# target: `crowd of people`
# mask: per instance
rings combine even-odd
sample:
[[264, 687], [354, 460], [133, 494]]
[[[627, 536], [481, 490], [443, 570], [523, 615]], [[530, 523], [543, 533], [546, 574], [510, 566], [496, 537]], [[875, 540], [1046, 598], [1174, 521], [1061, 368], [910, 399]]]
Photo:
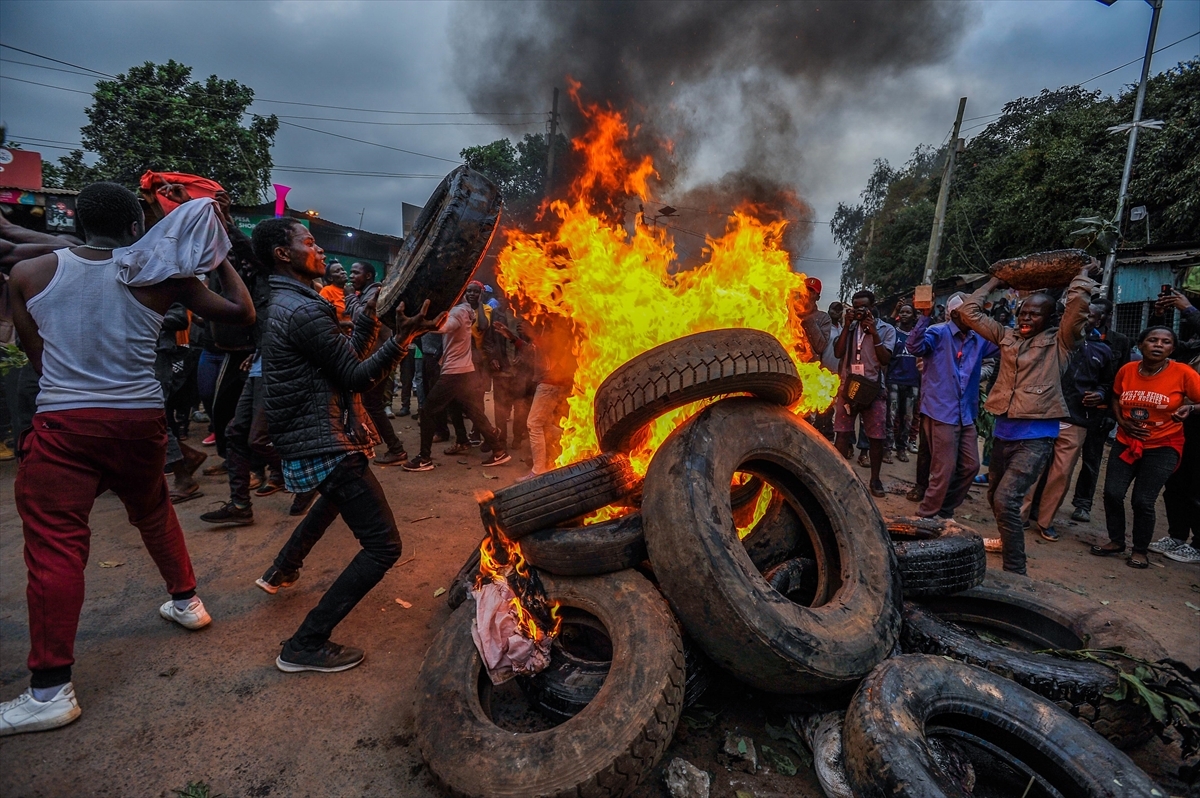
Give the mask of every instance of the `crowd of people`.
[[[339, 672], [362, 663], [364, 650], [331, 641], [335, 628], [398, 560], [403, 546], [389, 502], [371, 466], [433, 471], [435, 443], [451, 458], [480, 449], [485, 469], [510, 463], [529, 442], [527, 479], [553, 468], [575, 368], [571, 323], [556, 317], [533, 319], [489, 286], [472, 281], [458, 304], [431, 319], [428, 304], [380, 315], [381, 276], [369, 261], [344, 266], [326, 258], [307, 226], [289, 217], [264, 220], [247, 236], [235, 224], [222, 190], [193, 200], [183, 185], [161, 185], [141, 197], [115, 183], [95, 183], [75, 199], [84, 241], [13, 232], [0, 249], [8, 335], [29, 363], [6, 348], [4, 386], [13, 451], [19, 459], [14, 491], [24, 530], [30, 637], [30, 689], [0, 705], [0, 735], [57, 728], [81, 715], [71, 678], [90, 539], [89, 515], [96, 497], [110, 489], [124, 505], [170, 593], [159, 615], [190, 631], [210, 624], [174, 506], [202, 495], [195, 475], [212, 447], [221, 459], [203, 473], [226, 477], [230, 498], [199, 518], [210, 525], [253, 525], [252, 497], [291, 493], [291, 515], [304, 516], [256, 584], [270, 595], [295, 584], [316, 542], [340, 516], [362, 547], [282, 646], [275, 662], [281, 671]], [[1103, 501], [1110, 542], [1090, 549], [1097, 557], [1128, 553], [1128, 565], [1145, 569], [1149, 550], [1186, 564], [1200, 562], [1193, 535], [1200, 520], [1200, 412], [1199, 311], [1178, 291], [1163, 290], [1154, 321], [1132, 343], [1111, 328], [1112, 308], [1086, 269], [1059, 296], [1038, 291], [1008, 303], [997, 280], [921, 311], [905, 299], [887, 319], [869, 290], [819, 311], [821, 283], [811, 277], [796, 311], [816, 358], [841, 378], [836, 401], [812, 421], [848, 459], [857, 448], [871, 494], [882, 497], [881, 464], [916, 457], [917, 483], [908, 496], [921, 517], [953, 518], [974, 484], [986, 483], [1006, 570], [1025, 573], [1025, 527], [1049, 541], [1059, 540], [1054, 521], [1076, 471], [1073, 518], [1088, 521], [1106, 450]], [[184, 250], [139, 276], [129, 266], [131, 253], [156, 234], [156, 245]], [[391, 422], [396, 415], [420, 421], [419, 448], [410, 456]], [[1170, 534], [1152, 543], [1156, 499], [1164, 490]], [[213, 252], [209, 270], [169, 272], [198, 251]], [[206, 223], [217, 228], [197, 250], [183, 226]], [[1125, 507], [1131, 488], [1132, 528], [1127, 536]], [[1185, 344], [1169, 322], [1177, 313]], [[162, 227], [147, 236], [147, 219]]]
[[[0, 256], [14, 260], [4, 286], [11, 335], [29, 363], [5, 362], [11, 372], [31, 379], [6, 379], [6, 406], [27, 409], [9, 416], [10, 449], [19, 459], [14, 495], [24, 528], [31, 645], [29, 690], [0, 705], [0, 736], [56, 728], [80, 717], [71, 677], [91, 531], [87, 522], [96, 496], [111, 489], [124, 505], [171, 594], [158, 613], [190, 631], [210, 624], [173, 505], [202, 496], [195, 474], [212, 446], [222, 460], [204, 473], [228, 478], [229, 499], [200, 517], [206, 524], [253, 525], [252, 496], [292, 493], [290, 514], [304, 517], [256, 584], [270, 595], [295, 583], [314, 544], [340, 515], [362, 547], [281, 649], [275, 663], [282, 672], [347, 670], [364, 661], [364, 650], [331, 641], [333, 630], [399, 559], [402, 545], [390, 505], [370, 465], [422, 472], [433, 470], [432, 446], [444, 441], [446, 455], [463, 456], [479, 445], [484, 468], [508, 464], [528, 439], [528, 478], [551, 469], [558, 454], [559, 423], [573, 379], [570, 329], [559, 322], [531, 323], [488, 286], [473, 281], [450, 311], [428, 319], [428, 301], [420, 308], [398, 307], [383, 324], [378, 314], [379, 277], [372, 263], [329, 264], [306, 225], [287, 217], [264, 220], [247, 237], [235, 224], [223, 191], [193, 201], [183, 185], [165, 185], [140, 197], [115, 183], [96, 183], [79, 193], [75, 207], [84, 242], [33, 233], [18, 254], [7, 248]], [[152, 221], [169, 226], [208, 213], [222, 230], [216, 267], [205, 273], [180, 272], [144, 285], [127, 279], [126, 263]], [[420, 420], [420, 450], [410, 458], [391, 423], [396, 414]], [[189, 232], [172, 229], [158, 238], [179, 244], [179, 262], [195, 257]], [[208, 423], [201, 445], [189, 445], [197, 425]], [[495, 396], [492, 420], [484, 410], [487, 391]], [[400, 410], [393, 408], [398, 383]]]
[[[973, 485], [985, 486], [999, 537], [984, 540], [990, 550], [1001, 552], [1005, 571], [1026, 573], [1025, 532], [1053, 543], [1061, 538], [1054, 521], [1074, 480], [1072, 520], [1090, 522], [1094, 495], [1108, 450], [1102, 493], [1109, 542], [1089, 549], [1096, 556], [1126, 555], [1128, 566], [1146, 569], [1150, 550], [1182, 563], [1200, 562], [1200, 414], [1200, 311], [1179, 291], [1164, 285], [1148, 325], [1133, 342], [1112, 328], [1113, 303], [1097, 293], [1095, 260], [1063, 291], [1016, 294], [994, 278], [971, 294], [955, 293], [942, 304], [917, 310], [911, 298], [900, 300], [886, 319], [870, 290], [856, 291], [848, 306], [838, 301], [819, 311], [820, 281], [808, 278], [809, 301], [798, 311], [816, 358], [842, 380], [833, 407], [812, 420], [848, 459], [859, 448], [859, 465], [870, 469], [869, 490], [882, 498], [881, 464], [916, 456], [916, 484], [907, 494], [919, 517], [952, 519]], [[1169, 534], [1152, 542], [1158, 496], [1163, 495]], [[1127, 531], [1127, 500], [1133, 514]]]

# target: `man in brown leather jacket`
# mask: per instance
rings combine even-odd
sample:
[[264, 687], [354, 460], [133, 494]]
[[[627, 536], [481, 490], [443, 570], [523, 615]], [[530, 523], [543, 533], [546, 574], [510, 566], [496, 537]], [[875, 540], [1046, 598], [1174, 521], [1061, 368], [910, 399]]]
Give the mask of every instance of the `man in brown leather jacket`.
[[1055, 300], [1045, 292], [1027, 296], [1019, 306], [1016, 329], [1005, 327], [987, 315], [982, 306], [988, 294], [1005, 284], [994, 277], [968, 298], [959, 311], [964, 324], [1001, 348], [998, 376], [985, 404], [985, 409], [996, 416], [993, 448], [990, 464], [988, 500], [991, 504], [1002, 544], [1004, 570], [1022, 574], [1027, 571], [1021, 511], [1023, 499], [1035, 483], [1052, 455], [1061, 420], [1069, 415], [1060, 383], [1073, 346], [1083, 337], [1090, 298], [1097, 285], [1088, 274], [1098, 264], [1094, 261], [1071, 282], [1064, 297], [1066, 306], [1059, 328], [1050, 327], [1055, 309]]

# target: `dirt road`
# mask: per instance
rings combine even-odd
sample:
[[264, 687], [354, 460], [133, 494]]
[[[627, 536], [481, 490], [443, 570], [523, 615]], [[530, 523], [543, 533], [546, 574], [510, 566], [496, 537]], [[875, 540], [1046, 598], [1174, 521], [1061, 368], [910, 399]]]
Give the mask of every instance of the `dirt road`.
[[[336, 631], [334, 640], [366, 648], [365, 664], [342, 674], [283, 674], [273, 666], [278, 649], [359, 547], [340, 520], [314, 550], [297, 586], [271, 597], [253, 585], [295, 525], [286, 513], [291, 497], [282, 493], [256, 501], [254, 526], [214, 530], [197, 517], [228, 495], [224, 478], [202, 478], [204, 498], [178, 506], [205, 602], [215, 622], [192, 634], [160, 618], [156, 607], [167, 598], [155, 569], [114, 495], [106, 494], [96, 502], [86, 599], [78, 635], [74, 681], [84, 715], [77, 723], [53, 732], [5, 738], [0, 742], [0, 796], [170, 796], [190, 782], [203, 781], [227, 798], [246, 796], [438, 796], [412, 738], [416, 725], [438, 719], [413, 717], [414, 682], [426, 649], [450, 611], [435, 592], [449, 582], [482, 534], [473, 492], [507, 485], [525, 470], [519, 463], [483, 470], [477, 450], [465, 457], [437, 457], [440, 467], [424, 474], [376, 468], [395, 512], [405, 548], [400, 562]], [[1152, 569], [1135, 572], [1120, 560], [1088, 557], [1085, 546], [1103, 539], [1102, 511], [1091, 525], [1062, 524], [1063, 539], [1055, 545], [1029, 539], [1030, 575], [1059, 583], [1140, 622], [1178, 659], [1200, 666], [1200, 618], [1184, 602], [1200, 605], [1200, 570], [1151, 555]], [[714, 773], [714, 797], [745, 789], [756, 795], [820, 796], [814, 776], [803, 768], [797, 776], [732, 774], [714, 762], [718, 739], [733, 727], [764, 741], [765, 711], [740, 701], [737, 687], [724, 692], [710, 727], [681, 731], [659, 769], [679, 755]], [[14, 698], [28, 683], [24, 662], [28, 641], [20, 522], [12, 502], [14, 462], [0, 464], [0, 699]], [[995, 532], [980, 491], [975, 491], [959, 519], [989, 535]], [[1170, 753], [1153, 743], [1134, 755], [1154, 775], [1171, 766]], [[908, 514], [914, 508], [901, 495], [890, 495], [879, 503], [884, 514]], [[638, 796], [666, 795], [659, 771], [636, 792]], [[398, 419], [396, 428], [410, 448], [416, 444], [416, 423]], [[912, 465], [885, 466], [885, 480], [912, 479]], [[989, 567], [999, 568], [998, 557], [989, 554]]]

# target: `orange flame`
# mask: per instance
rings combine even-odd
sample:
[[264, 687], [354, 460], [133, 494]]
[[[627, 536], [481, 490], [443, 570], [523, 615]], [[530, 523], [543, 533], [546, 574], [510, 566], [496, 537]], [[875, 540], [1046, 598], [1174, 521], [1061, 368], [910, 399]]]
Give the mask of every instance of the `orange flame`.
[[[762, 221], [750, 205], [734, 211], [721, 238], [706, 237], [707, 263], [686, 272], [672, 273], [677, 261], [673, 239], [667, 230], [635, 222], [632, 231], [605, 219], [595, 211], [600, 194], [618, 192], [649, 198], [649, 181], [657, 175], [650, 157], [630, 161], [623, 150], [632, 136], [619, 111], [580, 102], [577, 83], [571, 85], [571, 96], [590, 125], [572, 144], [585, 161], [569, 190], [570, 200], [554, 199], [547, 208], [560, 222], [553, 233], [531, 233], [509, 228], [497, 265], [497, 280], [504, 292], [533, 305], [533, 316], [551, 312], [569, 319], [577, 331], [576, 352], [578, 366], [563, 425], [562, 452], [556, 464], [567, 465], [598, 453], [592, 408], [597, 387], [618, 366], [655, 346], [695, 332], [736, 327], [760, 329], [774, 335], [794, 356], [805, 390], [794, 411], [803, 414], [828, 408], [837, 392], [838, 378], [811, 360], [813, 355], [792, 306], [806, 296], [805, 275], [791, 270], [788, 253], [782, 248], [784, 220]], [[643, 448], [630, 454], [635, 470], [644, 474], [653, 453], [670, 432], [706, 402], [681, 408], [655, 420]]]
[[[507, 583], [512, 587], [512, 581], [508, 579], [509, 572], [515, 572], [521, 583], [526, 583], [531, 577], [526, 560], [517, 542], [509, 539], [499, 528], [497, 524], [484, 522], [487, 532], [480, 546], [480, 568], [475, 583], [475, 589], [480, 589], [487, 581]], [[537, 641], [546, 636], [555, 637], [560, 630], [562, 619], [559, 614], [560, 604], [554, 601], [548, 605], [553, 627], [546, 631], [535, 617], [522, 603], [523, 596], [514, 591], [514, 596], [509, 601], [509, 605], [522, 635], [531, 640]], [[484, 518], [490, 516], [494, 519], [494, 509], [484, 504]]]

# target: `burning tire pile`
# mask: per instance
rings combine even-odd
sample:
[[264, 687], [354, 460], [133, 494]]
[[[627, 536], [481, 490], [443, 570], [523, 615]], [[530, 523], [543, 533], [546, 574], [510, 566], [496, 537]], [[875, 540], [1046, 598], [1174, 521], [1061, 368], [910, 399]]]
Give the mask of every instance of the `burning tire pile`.
[[[453, 794], [467, 796], [625, 796], [653, 770], [672, 739], [684, 708], [719, 671], [784, 703], [837, 705], [843, 714], [803, 723], [818, 757], [818, 776], [830, 796], [970, 796], [978, 779], [1015, 784], [1015, 796], [1166, 796], [1113, 744], [1130, 745], [1145, 737], [1146, 718], [1137, 707], [1106, 698], [1118, 681], [1110, 668], [1031, 652], [1039, 649], [1118, 645], [1152, 660], [1163, 655], [1151, 639], [1107, 610], [1021, 576], [986, 575], [982, 541], [966, 530], [921, 519], [884, 521], [863, 485], [831, 446], [790, 410], [802, 391], [794, 364], [782, 346], [767, 333], [741, 329], [695, 334], [650, 350], [617, 369], [596, 391], [595, 426], [604, 454], [530, 479], [480, 499], [487, 536], [449, 593], [454, 612], [425, 657], [418, 684], [419, 745], [433, 775]], [[549, 651], [547, 666], [534, 674], [513, 666], [529, 704], [556, 725], [526, 732], [502, 727], [494, 716], [495, 685], [480, 651], [477, 596], [490, 580], [512, 587], [515, 628]], [[629, 461], [653, 418], [692, 402], [706, 403], [661, 443], [641, 480]], [[1028, 652], [1002, 645], [988, 630], [1024, 640]], [[587, 523], [582, 519], [604, 508], [609, 520]]]

